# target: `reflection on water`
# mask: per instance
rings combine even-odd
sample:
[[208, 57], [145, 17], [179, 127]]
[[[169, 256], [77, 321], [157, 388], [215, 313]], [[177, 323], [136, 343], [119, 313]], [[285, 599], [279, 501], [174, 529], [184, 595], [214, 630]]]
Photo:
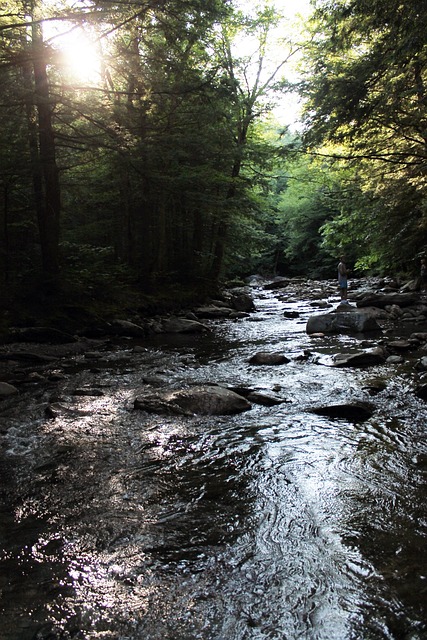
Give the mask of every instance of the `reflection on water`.
[[[426, 405], [413, 396], [408, 375], [383, 366], [366, 370], [334, 369], [297, 356], [313, 352], [324, 354], [355, 347], [355, 338], [315, 340], [304, 333], [309, 308], [262, 292], [257, 302], [258, 312], [246, 320], [212, 322], [212, 332], [205, 336], [158, 337], [141, 352], [122, 344], [123, 359], [117, 358], [112, 366], [93, 370], [77, 367], [55, 392], [63, 409], [54, 420], [43, 413], [53, 390], [25, 393], [2, 412], [8, 424], [2, 457], [1, 578], [2, 596], [0, 618], [3, 640], [91, 639], [126, 640], [262, 640], [267, 639], [365, 640], [426, 638], [426, 496], [427, 450], [425, 438]], [[132, 401], [147, 380], [175, 386], [185, 382], [216, 382], [278, 393], [288, 402], [272, 407], [257, 405], [240, 416], [184, 418], [155, 416], [132, 410]], [[375, 377], [385, 382], [375, 398], [375, 415], [365, 423], [329, 420], [309, 412], [314, 406], [367, 398], [366, 389]], [[292, 362], [278, 367], [250, 366], [249, 357], [260, 350], [285, 352]], [[86, 386], [103, 389], [104, 396], [73, 396], [70, 390]], [[283, 309], [300, 310], [301, 318], [283, 319]]]

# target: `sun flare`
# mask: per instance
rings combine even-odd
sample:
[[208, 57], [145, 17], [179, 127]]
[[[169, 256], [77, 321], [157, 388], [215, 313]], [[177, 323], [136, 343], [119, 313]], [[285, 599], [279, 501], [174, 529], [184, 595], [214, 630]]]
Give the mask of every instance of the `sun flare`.
[[96, 43], [92, 42], [85, 34], [81, 33], [71, 34], [66, 38], [62, 39], [60, 45], [64, 59], [64, 63], [66, 70], [76, 81], [94, 84], [99, 83], [101, 72], [101, 58]]

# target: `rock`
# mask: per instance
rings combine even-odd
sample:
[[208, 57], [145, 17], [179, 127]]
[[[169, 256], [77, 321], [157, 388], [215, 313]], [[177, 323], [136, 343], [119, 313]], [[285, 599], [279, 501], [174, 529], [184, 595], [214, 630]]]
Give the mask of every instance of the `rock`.
[[387, 305], [383, 308], [395, 319], [396, 319], [402, 316], [403, 314], [402, 308], [395, 304], [391, 305]]
[[370, 383], [363, 387], [361, 388], [365, 391], [371, 396], [375, 396], [377, 395], [386, 389], [386, 384], [384, 380], [380, 379], [375, 379], [370, 381]]
[[386, 359], [386, 352], [380, 347], [375, 347], [352, 353], [344, 353], [333, 355], [334, 367], [358, 367], [371, 366], [384, 363]]
[[18, 389], [14, 386], [5, 382], [0, 382], [0, 398], [5, 398], [14, 395], [18, 393]]
[[419, 371], [427, 371], [427, 356], [423, 356], [420, 360], [418, 360], [415, 366], [415, 368]]
[[245, 282], [251, 287], [256, 287], [260, 286], [264, 283], [265, 279], [262, 275], [258, 274], [254, 274], [245, 278]]
[[348, 334], [355, 333], [378, 332], [382, 330], [374, 318], [362, 312], [352, 311], [354, 312], [334, 312], [310, 316], [307, 322], [306, 329], [307, 334], [316, 334], [320, 333], [327, 334]]
[[300, 313], [296, 311], [285, 311], [283, 314], [284, 317], [289, 319], [298, 318], [300, 317]]
[[134, 408], [151, 413], [163, 415], [183, 415], [190, 416], [191, 413], [183, 409], [177, 404], [158, 395], [152, 394], [148, 394], [143, 396], [137, 397], [134, 401]]
[[427, 333], [423, 332], [417, 332], [411, 334], [410, 338], [416, 340], [420, 342], [427, 342]]
[[232, 290], [228, 292], [226, 296], [230, 304], [235, 311], [248, 313], [254, 311], [255, 307], [254, 302], [250, 294], [243, 289], [238, 288]]
[[[232, 387], [231, 390], [238, 394], [242, 396], [254, 404], [258, 404], [266, 406], [273, 406], [281, 404], [289, 401], [285, 399], [268, 393], [255, 390], [250, 388], [237, 386], [239, 387]], [[274, 389], [277, 391], [278, 389]]]
[[423, 400], [427, 400], [427, 384], [422, 384], [418, 386], [415, 391], [415, 395], [419, 398]]
[[249, 363], [255, 365], [279, 365], [289, 363], [291, 360], [284, 355], [279, 353], [263, 352], [258, 352], [253, 356], [249, 359]]
[[394, 365], [403, 363], [404, 362], [404, 358], [402, 356], [396, 355], [391, 355], [386, 359], [386, 363]]
[[146, 332], [145, 328], [139, 325], [129, 321], [125, 320], [114, 320], [111, 324], [112, 329], [116, 335], [124, 337], [136, 337], [134, 338], [142, 337], [146, 337]]
[[163, 332], [168, 333], [200, 333], [204, 332], [209, 331], [208, 327], [199, 321], [186, 318], [172, 317], [167, 319], [162, 322], [162, 328]]
[[390, 319], [390, 314], [384, 309], [377, 307], [371, 306], [367, 306], [359, 309], [355, 309], [355, 307], [350, 307], [350, 310], [364, 313], [368, 317], [375, 318], [376, 320], [381, 319]]
[[419, 287], [419, 282], [417, 278], [406, 283], [402, 286], [401, 291], [402, 293], [410, 291], [415, 291], [420, 288]]
[[398, 351], [407, 351], [412, 348], [412, 344], [410, 341], [406, 340], [396, 340], [388, 343], [388, 348]]
[[390, 305], [397, 305], [400, 307], [405, 307], [410, 306], [419, 302], [419, 294], [411, 292], [407, 293], [396, 293], [392, 292], [390, 293], [369, 293], [364, 295], [362, 299], [357, 302], [357, 307], [362, 307], [371, 306], [383, 308]]
[[196, 314], [199, 318], [212, 319], [228, 318], [232, 312], [232, 309], [228, 307], [217, 306], [213, 305], [208, 306], [200, 307], [194, 310]]
[[332, 418], [338, 418], [356, 422], [361, 422], [370, 418], [374, 411], [373, 406], [368, 403], [356, 402], [357, 403], [342, 404], [319, 407], [311, 410], [313, 413]]
[[251, 404], [248, 400], [234, 392], [226, 388], [214, 385], [202, 385], [185, 389], [162, 392], [156, 395], [144, 396], [136, 398], [134, 402], [134, 408], [156, 413], [177, 413], [183, 415], [228, 415], [242, 412], [251, 408]]
[[261, 392], [256, 391], [252, 391], [246, 396], [249, 401], [253, 403], [265, 406], [274, 406], [282, 404], [288, 401], [287, 400], [268, 394]]
[[267, 284], [262, 287], [266, 290], [274, 290], [283, 288], [287, 287], [290, 283], [289, 279], [282, 278], [278, 278], [273, 281]]

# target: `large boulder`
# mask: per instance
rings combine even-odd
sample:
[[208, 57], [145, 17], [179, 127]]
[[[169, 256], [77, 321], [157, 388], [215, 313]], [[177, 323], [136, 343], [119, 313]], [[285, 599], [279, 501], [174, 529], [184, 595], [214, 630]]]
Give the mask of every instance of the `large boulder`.
[[335, 367], [364, 367], [382, 364], [386, 361], [387, 353], [380, 347], [374, 347], [351, 353], [345, 353], [335, 354], [333, 357], [333, 362]]
[[136, 398], [134, 402], [134, 408], [144, 410], [153, 413], [165, 414], [198, 415], [228, 415], [242, 412], [251, 408], [251, 404], [247, 399], [224, 387], [213, 385], [200, 385], [183, 389], [165, 391]]
[[239, 312], [250, 312], [255, 311], [255, 305], [252, 296], [243, 288], [236, 288], [231, 290], [226, 293], [226, 297], [228, 301], [230, 306], [235, 310]]
[[363, 298], [357, 301], [357, 307], [363, 307], [372, 306], [382, 308], [393, 305], [397, 305], [400, 307], [405, 307], [413, 305], [420, 301], [419, 294], [415, 292], [406, 292], [404, 293], [392, 292], [390, 293], [368, 293], [363, 296]]
[[306, 329], [307, 334], [316, 334], [320, 333], [329, 334], [349, 334], [356, 333], [377, 332], [382, 331], [376, 320], [370, 315], [356, 310], [350, 313], [338, 311], [329, 313], [310, 316], [307, 322]]

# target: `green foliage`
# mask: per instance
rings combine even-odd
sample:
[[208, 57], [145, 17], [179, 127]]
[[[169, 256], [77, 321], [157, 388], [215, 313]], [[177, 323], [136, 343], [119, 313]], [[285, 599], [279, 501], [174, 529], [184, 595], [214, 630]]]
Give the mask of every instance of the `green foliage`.
[[327, 245], [336, 235], [336, 230], [350, 232], [360, 244], [359, 264], [393, 271], [408, 268], [415, 254], [427, 244], [426, 228], [427, 108], [426, 88], [427, 76], [427, 45], [423, 35], [427, 25], [427, 4], [419, 0], [407, 4], [396, 0], [353, 0], [349, 2], [343, 0], [319, 1], [311, 23], [311, 38], [306, 55], [306, 78], [301, 87], [307, 99], [305, 141], [311, 150], [326, 143], [339, 146], [329, 146], [328, 153], [347, 162], [356, 177], [358, 194], [355, 201], [354, 189], [345, 190], [343, 203], [336, 224], [326, 224], [323, 233]]

